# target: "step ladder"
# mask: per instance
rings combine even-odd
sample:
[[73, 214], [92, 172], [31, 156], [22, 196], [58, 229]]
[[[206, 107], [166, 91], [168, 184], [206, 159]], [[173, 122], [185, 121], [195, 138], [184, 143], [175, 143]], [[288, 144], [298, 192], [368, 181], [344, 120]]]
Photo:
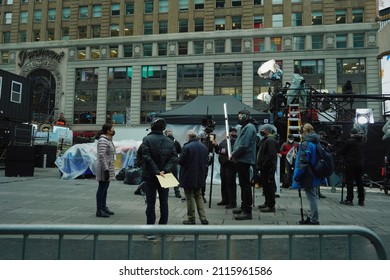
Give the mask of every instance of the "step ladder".
[[300, 138], [301, 118], [300, 108], [300, 104], [289, 104], [288, 109], [287, 129], [287, 135], [291, 134], [294, 135], [295, 140]]

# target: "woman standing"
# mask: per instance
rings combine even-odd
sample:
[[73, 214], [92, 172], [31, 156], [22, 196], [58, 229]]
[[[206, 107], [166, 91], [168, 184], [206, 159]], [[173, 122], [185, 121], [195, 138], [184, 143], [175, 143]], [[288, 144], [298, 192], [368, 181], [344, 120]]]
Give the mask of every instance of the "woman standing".
[[96, 202], [97, 206], [96, 217], [102, 217], [107, 218], [111, 215], [114, 215], [114, 212], [110, 211], [106, 205], [107, 191], [110, 183], [115, 177], [114, 159], [115, 153], [115, 147], [112, 141], [112, 137], [115, 135], [115, 131], [111, 123], [107, 123], [102, 126], [102, 130], [98, 133], [97, 137], [98, 141], [97, 148], [97, 157], [96, 174], [96, 178], [98, 181], [98, 187], [96, 195]]

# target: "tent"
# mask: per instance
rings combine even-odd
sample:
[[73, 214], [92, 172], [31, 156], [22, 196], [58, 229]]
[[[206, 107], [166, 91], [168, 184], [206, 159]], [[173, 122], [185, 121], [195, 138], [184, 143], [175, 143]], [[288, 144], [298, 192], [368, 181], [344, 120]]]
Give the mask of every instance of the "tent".
[[251, 117], [255, 119], [260, 123], [272, 123], [272, 114], [262, 112], [252, 108], [249, 106], [239, 101], [235, 97], [228, 95], [218, 96], [199, 96], [190, 102], [177, 108], [165, 112], [159, 113], [155, 116], [164, 118], [168, 124], [201, 124], [202, 119], [207, 116], [205, 115], [212, 116], [217, 124], [223, 124], [225, 119], [224, 114], [224, 103], [226, 103], [229, 121], [236, 121], [238, 112], [244, 109], [248, 110], [251, 114]]

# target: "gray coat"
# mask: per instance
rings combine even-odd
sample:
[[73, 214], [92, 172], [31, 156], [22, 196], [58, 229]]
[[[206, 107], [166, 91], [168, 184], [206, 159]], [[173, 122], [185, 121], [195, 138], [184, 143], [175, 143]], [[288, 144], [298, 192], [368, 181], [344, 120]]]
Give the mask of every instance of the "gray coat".
[[96, 176], [96, 180], [100, 181], [104, 181], [104, 171], [108, 169], [110, 174], [109, 181], [113, 181], [115, 178], [115, 168], [114, 159], [116, 151], [115, 152], [115, 147], [112, 141], [104, 134], [100, 136], [100, 137], [97, 144], [97, 153]]
[[240, 131], [234, 144], [232, 152], [232, 157], [234, 161], [244, 163], [251, 164], [255, 164], [256, 158], [256, 152], [257, 132], [255, 127], [252, 123], [248, 123], [242, 126]]

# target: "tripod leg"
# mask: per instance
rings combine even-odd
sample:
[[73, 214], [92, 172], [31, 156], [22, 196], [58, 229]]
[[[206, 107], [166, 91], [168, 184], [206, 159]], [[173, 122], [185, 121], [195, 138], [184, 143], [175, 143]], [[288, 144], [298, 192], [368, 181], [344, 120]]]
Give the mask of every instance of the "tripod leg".
[[303, 204], [302, 199], [301, 190], [302, 189], [298, 188], [298, 192], [300, 200], [300, 207], [301, 221], [304, 221], [303, 208]]

